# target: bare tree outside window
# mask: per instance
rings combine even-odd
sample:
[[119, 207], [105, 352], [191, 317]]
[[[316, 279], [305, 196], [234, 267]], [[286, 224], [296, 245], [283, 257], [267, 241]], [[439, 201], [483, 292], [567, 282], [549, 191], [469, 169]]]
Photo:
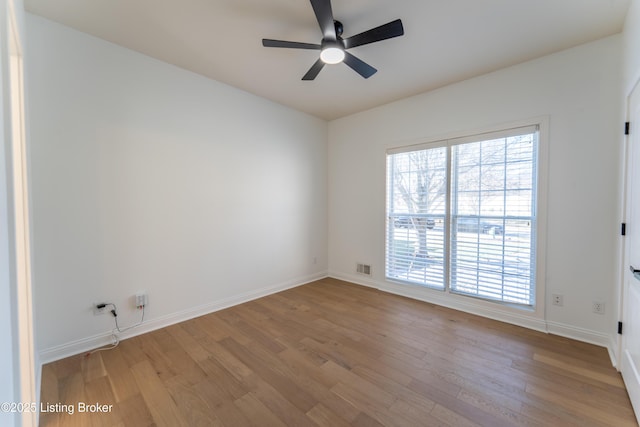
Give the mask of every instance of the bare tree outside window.
[[406, 208], [410, 226], [417, 231], [419, 244], [416, 254], [417, 260], [425, 260], [428, 256], [427, 233], [428, 229], [433, 229], [435, 225], [435, 219], [443, 216], [445, 208], [447, 190], [446, 171], [446, 151], [441, 150], [426, 150], [407, 153], [405, 161], [408, 162], [408, 169], [394, 175], [394, 184], [403, 203]]

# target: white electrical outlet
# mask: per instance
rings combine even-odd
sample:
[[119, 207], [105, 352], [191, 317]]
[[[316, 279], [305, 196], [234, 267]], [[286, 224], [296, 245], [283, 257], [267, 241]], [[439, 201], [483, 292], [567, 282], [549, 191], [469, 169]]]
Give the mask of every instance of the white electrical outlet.
[[563, 306], [563, 295], [557, 294], [552, 294], [552, 304], [556, 306]]
[[599, 314], [604, 314], [605, 312], [605, 304], [602, 302], [598, 302], [594, 301], [593, 304], [592, 309], [594, 313]]
[[135, 306], [137, 309], [141, 309], [147, 306], [148, 302], [148, 298], [146, 292], [138, 292], [134, 297], [135, 302]]

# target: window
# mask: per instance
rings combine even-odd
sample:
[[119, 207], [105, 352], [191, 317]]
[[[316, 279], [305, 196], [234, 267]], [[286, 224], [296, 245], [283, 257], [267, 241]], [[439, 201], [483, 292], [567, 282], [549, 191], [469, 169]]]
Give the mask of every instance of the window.
[[390, 150], [387, 155], [387, 188], [386, 277], [391, 280], [504, 302], [533, 306], [535, 302], [535, 268], [538, 135], [537, 125], [439, 142], [419, 147], [408, 147]]

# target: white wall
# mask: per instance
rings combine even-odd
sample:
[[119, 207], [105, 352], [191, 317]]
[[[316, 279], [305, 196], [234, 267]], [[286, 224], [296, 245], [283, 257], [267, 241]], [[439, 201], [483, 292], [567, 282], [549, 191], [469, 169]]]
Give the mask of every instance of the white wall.
[[[616, 236], [619, 228], [616, 190], [619, 184], [619, 137], [621, 122], [620, 98], [621, 36], [608, 38], [341, 119], [329, 123], [329, 274], [333, 276], [504, 320], [554, 332], [607, 346], [611, 344], [610, 336], [613, 319]], [[395, 285], [385, 280], [384, 270], [385, 190], [385, 148], [435, 140], [444, 135], [463, 135], [497, 125], [546, 115], [549, 120], [548, 222], [546, 260], [546, 307], [531, 315], [490, 303], [411, 286]], [[356, 262], [372, 263], [374, 276], [370, 279], [354, 274]], [[611, 309], [607, 315], [592, 314], [592, 301], [602, 301]], [[549, 302], [553, 293], [564, 294], [564, 307], [552, 306]]]
[[93, 316], [91, 307], [93, 302], [108, 301], [118, 304], [120, 324], [134, 323], [139, 317], [130, 299], [136, 291], [147, 290], [149, 299], [144, 331], [327, 275], [327, 126], [325, 122], [27, 13], [29, 101], [33, 198], [34, 284], [36, 291], [36, 323], [43, 362], [81, 351], [106, 341], [113, 324], [110, 316]]

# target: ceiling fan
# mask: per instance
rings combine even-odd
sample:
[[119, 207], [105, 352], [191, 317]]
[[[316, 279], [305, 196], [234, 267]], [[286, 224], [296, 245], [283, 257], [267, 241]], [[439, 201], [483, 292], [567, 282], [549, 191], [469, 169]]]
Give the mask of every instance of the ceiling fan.
[[353, 36], [343, 39], [343, 24], [334, 19], [330, 0], [310, 0], [313, 9], [323, 35], [321, 44], [316, 44], [268, 39], [262, 39], [263, 46], [269, 47], [320, 50], [320, 57], [302, 78], [302, 80], [314, 80], [325, 64], [336, 64], [343, 62], [366, 79], [375, 74], [377, 70], [345, 50], [355, 47], [380, 41], [404, 35], [403, 23], [398, 19]]

